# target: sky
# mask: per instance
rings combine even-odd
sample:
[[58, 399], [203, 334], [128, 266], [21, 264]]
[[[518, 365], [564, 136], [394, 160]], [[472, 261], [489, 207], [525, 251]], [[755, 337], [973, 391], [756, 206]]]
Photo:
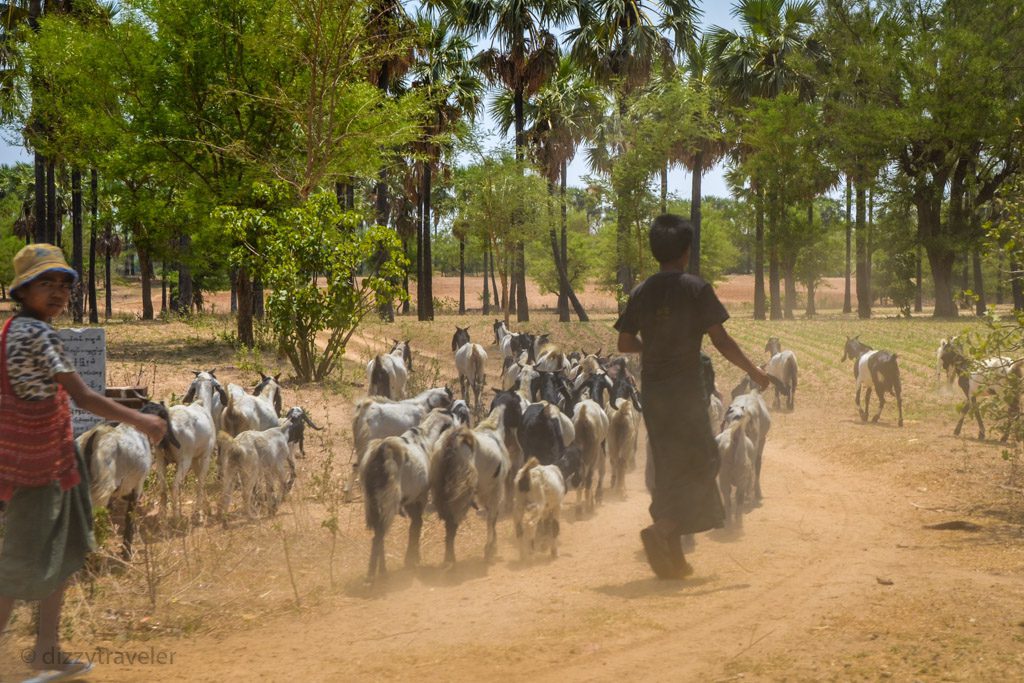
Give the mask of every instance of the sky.
[[[703, 16], [702, 23], [704, 27], [719, 26], [731, 29], [738, 28], [738, 23], [730, 14], [732, 2], [707, 0], [702, 3]], [[31, 157], [23, 146], [7, 142], [12, 136], [10, 131], [4, 131], [4, 135], [0, 139], [0, 164], [9, 165], [22, 161], [31, 163]], [[729, 194], [724, 178], [724, 168], [721, 164], [705, 173], [702, 188], [704, 196], [728, 196]], [[690, 174], [684, 169], [675, 168], [669, 173], [668, 188], [670, 193], [685, 198], [689, 198], [691, 181]], [[569, 185], [583, 186], [581, 177], [588, 174], [584, 155], [580, 152], [569, 166]], [[483, 126], [488, 127], [486, 118]]]

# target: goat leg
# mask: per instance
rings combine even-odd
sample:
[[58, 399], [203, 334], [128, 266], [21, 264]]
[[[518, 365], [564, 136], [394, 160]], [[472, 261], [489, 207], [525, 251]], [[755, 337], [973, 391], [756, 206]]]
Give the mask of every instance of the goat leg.
[[873, 424], [878, 422], [883, 409], [885, 404], [885, 400], [884, 397], [885, 393], [883, 389], [876, 384], [875, 390], [879, 403], [878, 411], [872, 419]]
[[971, 407], [971, 399], [965, 399], [965, 402], [960, 410], [959, 419], [954, 429], [953, 436], [959, 436], [961, 432], [964, 421]]
[[405, 567], [414, 567], [418, 565], [420, 560], [420, 541], [423, 519], [423, 511], [424, 505], [421, 503], [413, 503], [405, 507], [406, 512], [410, 519], [409, 536], [405, 562]]
[[971, 409], [973, 410], [979, 429], [979, 433], [978, 437], [979, 441], [985, 441], [985, 429], [977, 402], [976, 396], [971, 396]]
[[864, 409], [861, 415], [862, 422], [867, 422], [869, 416], [870, 410], [869, 406], [872, 392], [872, 387], [866, 387], [864, 397]]
[[866, 421], [866, 413], [861, 411], [861, 392], [862, 388], [859, 382], [858, 382], [856, 394], [855, 399], [855, 404], [857, 408], [859, 416], [861, 417], [862, 421]]
[[455, 564], [455, 555], [454, 546], [455, 538], [458, 528], [458, 523], [446, 520], [445, 523], [445, 555], [444, 564], [449, 567]]
[[131, 557], [131, 550], [134, 538], [134, 509], [137, 503], [138, 497], [138, 492], [134, 489], [127, 498], [124, 522], [125, 527], [123, 537], [122, 556], [127, 562]]

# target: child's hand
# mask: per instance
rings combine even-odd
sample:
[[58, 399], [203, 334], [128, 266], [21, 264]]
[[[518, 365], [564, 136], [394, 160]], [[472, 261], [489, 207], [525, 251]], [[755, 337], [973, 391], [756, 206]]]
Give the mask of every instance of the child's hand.
[[768, 374], [759, 368], [755, 368], [750, 374], [750, 376], [758, 386], [761, 391], [767, 390], [770, 384], [770, 380]]
[[162, 418], [155, 415], [139, 414], [139, 423], [135, 425], [138, 429], [148, 437], [152, 443], [157, 444], [163, 440], [167, 431], [167, 422]]

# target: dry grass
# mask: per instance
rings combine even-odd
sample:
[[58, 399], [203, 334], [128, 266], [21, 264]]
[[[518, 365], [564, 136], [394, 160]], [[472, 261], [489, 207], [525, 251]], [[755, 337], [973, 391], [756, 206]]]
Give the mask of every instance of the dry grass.
[[[411, 339], [415, 358], [409, 393], [446, 382], [457, 387], [449, 343], [456, 324], [469, 324], [472, 338], [489, 349], [490, 385], [497, 385], [498, 353], [491, 344], [493, 316], [442, 316], [432, 324], [403, 318], [392, 325], [369, 321], [356, 337], [340, 370], [325, 383], [300, 386], [289, 383], [287, 367], [270, 353], [240, 354], [231, 347], [230, 320], [212, 315], [186, 322], [114, 322], [108, 328], [110, 384], [148, 384], [152, 396], [173, 402], [186, 391], [191, 369], [216, 367], [219, 379], [252, 387], [258, 370], [284, 372], [285, 405], [304, 405], [324, 432], [307, 431], [307, 458], [299, 461], [297, 485], [274, 519], [247, 520], [235, 510], [226, 524], [162, 521], [155, 513], [157, 493], [151, 484], [142, 502], [143, 520], [133, 560], [126, 564], [117, 559], [118, 533], [108, 534], [102, 550], [69, 592], [64, 623], [65, 636], [82, 636], [96, 643], [134, 641], [165, 635], [186, 636], [227, 632], [284, 611], [305, 609], [326, 597], [364, 599], [374, 594], [361, 584], [369, 545], [361, 501], [343, 502], [342, 489], [351, 471], [350, 406], [364, 391], [364, 361], [374, 352], [386, 351], [388, 338]], [[942, 393], [935, 383], [935, 340], [962, 330], [968, 323], [881, 319], [863, 322], [836, 314], [811, 321], [756, 322], [739, 313], [727, 326], [753, 357], [761, 359], [764, 340], [773, 334], [799, 355], [801, 372], [797, 411], [803, 401], [834, 401], [835, 420], [854, 421], [851, 366], [839, 363], [844, 335], [859, 333], [866, 343], [899, 351], [905, 389], [905, 450], [899, 453], [865, 452], [863, 442], [839, 447], [827, 457], [869, 468], [898, 459], [909, 464], [902, 473], [908, 487], [936, 487], [947, 491], [950, 508], [969, 514], [986, 515], [1004, 525], [1020, 523], [1020, 496], [998, 488], [999, 484], [1016, 486], [1010, 466], [992, 456], [992, 446], [951, 438], [942, 440], [955, 455], [949, 468], [926, 467], [936, 431], [952, 431], [955, 396]], [[614, 349], [613, 312], [598, 313], [591, 324], [558, 324], [550, 312], [538, 312], [531, 323], [512, 327], [550, 334], [563, 349]], [[423, 530], [423, 562], [433, 565], [442, 556], [443, 532], [437, 520], [429, 514]], [[473, 518], [459, 534], [459, 547], [483, 548], [483, 524]], [[390, 557], [401, 557], [406, 525], [398, 523], [389, 540]], [[739, 377], [722, 367], [718, 384], [725, 394]], [[30, 620], [22, 607], [14, 628], [26, 636]], [[889, 405], [882, 417], [883, 428], [895, 424], [895, 407]], [[185, 488], [186, 510], [190, 510], [196, 484], [190, 478]], [[206, 497], [219, 501], [219, 487], [211, 474]]]

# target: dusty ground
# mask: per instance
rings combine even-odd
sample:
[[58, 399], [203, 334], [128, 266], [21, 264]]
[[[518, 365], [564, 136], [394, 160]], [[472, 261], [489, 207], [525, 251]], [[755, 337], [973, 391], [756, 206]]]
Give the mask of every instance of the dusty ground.
[[[567, 505], [560, 559], [520, 563], [509, 521], [499, 524], [500, 558], [489, 567], [482, 562], [482, 521], [472, 518], [458, 536], [456, 569], [440, 571], [443, 536], [435, 518], [424, 528], [424, 566], [415, 571], [400, 568], [406, 523], [399, 519], [389, 539], [390, 580], [374, 589], [362, 585], [369, 544], [360, 502], [344, 503], [339, 492], [348, 471], [350, 406], [363, 392], [363, 361], [390, 337], [413, 338], [416, 389], [453, 378], [449, 340], [454, 323], [470, 321], [473, 338], [490, 346], [489, 318], [445, 318], [431, 325], [402, 319], [394, 325], [369, 324], [357, 339], [342, 377], [312, 388], [286, 385], [285, 402], [304, 404], [327, 430], [312, 436], [294, 494], [275, 519], [249, 522], [232, 515], [226, 530], [215, 524], [164, 525], [148, 517], [140, 550], [127, 570], [107, 558], [69, 592], [65, 635], [69, 649], [120, 654], [122, 661], [98, 667], [94, 681], [477, 680], [487, 677], [520, 680], [957, 680], [1014, 681], [1024, 679], [1024, 561], [1020, 483], [998, 444], [951, 437], [956, 398], [935, 387], [934, 341], [965, 324], [880, 319], [865, 323], [836, 315], [813, 321], [756, 323], [739, 314], [728, 326], [756, 358], [768, 334], [778, 334], [801, 358], [801, 381], [794, 413], [775, 412], [763, 469], [764, 505], [747, 515], [743, 534], [705, 533], [691, 559], [698, 573], [681, 584], [656, 581], [644, 563], [636, 532], [648, 522], [640, 470], [628, 476], [628, 499], [607, 501], [592, 518], [577, 520]], [[208, 319], [199, 323], [120, 324], [110, 326], [111, 374], [118, 383], [141, 375], [159, 397], [183, 394], [190, 366], [217, 366], [221, 378], [252, 385], [256, 368], [277, 368], [271, 355], [237, 355], [227, 344], [227, 322]], [[839, 364], [843, 335], [859, 332], [869, 344], [899, 349], [905, 384], [905, 428], [895, 428], [895, 405], [887, 405], [879, 425], [861, 425], [854, 412], [849, 364]], [[588, 325], [560, 326], [541, 313], [530, 328], [550, 331], [568, 347], [611, 348], [610, 314]], [[0, 657], [6, 665], [31, 641], [24, 608]], [[124, 664], [123, 657], [154, 652], [173, 657], [173, 664]], [[938, 531], [922, 525], [957, 520], [976, 523], [977, 531]], [[720, 365], [720, 388], [727, 392], [738, 376]]]

